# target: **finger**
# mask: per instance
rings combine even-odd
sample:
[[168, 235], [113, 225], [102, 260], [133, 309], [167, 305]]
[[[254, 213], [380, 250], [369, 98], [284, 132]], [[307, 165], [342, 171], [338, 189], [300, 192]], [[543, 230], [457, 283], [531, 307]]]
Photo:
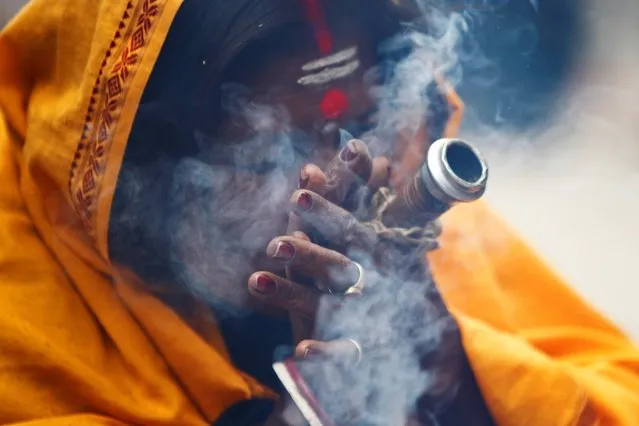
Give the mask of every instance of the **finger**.
[[326, 194], [326, 186], [327, 178], [325, 174], [317, 165], [313, 164], [307, 164], [301, 169], [300, 174], [299, 183], [298, 187], [301, 189], [307, 189], [322, 195]]
[[248, 281], [249, 290], [251, 294], [260, 300], [268, 304], [275, 306], [306, 318], [312, 318], [317, 310], [321, 294], [318, 290], [311, 287], [302, 286], [271, 273], [267, 272], [257, 272], [252, 274]]
[[311, 240], [309, 236], [303, 232], [301, 231], [294, 231], [291, 235], [293, 238], [301, 240], [310, 242]]
[[[322, 170], [316, 165], [312, 164], [308, 164], [301, 168], [298, 187], [301, 189], [307, 189], [320, 194], [325, 194], [326, 190], [326, 176]], [[287, 234], [292, 235], [296, 232], [301, 232], [307, 230], [303, 226], [302, 222], [295, 213], [290, 214], [287, 229]], [[296, 277], [286, 275], [290, 278], [296, 279]]]
[[370, 178], [372, 167], [372, 157], [365, 143], [357, 139], [351, 139], [339, 153], [339, 157], [342, 162], [346, 164], [350, 172], [357, 176], [362, 182], [367, 182]]
[[277, 261], [282, 262], [296, 274], [300, 273], [312, 279], [313, 284], [321, 291], [344, 292], [358, 281], [360, 270], [350, 259], [338, 252], [315, 244], [309, 241], [294, 238], [290, 236], [282, 236], [272, 240], [267, 247], [266, 251], [268, 256]]
[[[291, 212], [289, 216], [289, 220], [287, 232], [291, 237], [304, 241], [310, 242], [311, 238], [304, 232], [299, 229], [303, 229], [303, 225], [298, 215], [293, 212]], [[299, 283], [303, 285], [305, 284], [312, 285], [312, 283], [304, 281], [304, 277], [292, 269], [288, 265], [285, 268], [285, 274], [286, 278], [295, 282]]]
[[388, 186], [389, 182], [390, 174], [390, 160], [386, 157], [377, 157], [372, 160], [372, 168], [371, 175], [368, 181], [367, 185], [369, 189], [373, 192], [383, 186]]
[[356, 363], [360, 361], [363, 354], [361, 347], [355, 340], [349, 339], [341, 339], [328, 342], [324, 342], [315, 340], [305, 340], [299, 343], [295, 349], [295, 356], [302, 359], [321, 358], [337, 358]]
[[342, 248], [369, 249], [376, 242], [376, 237], [373, 231], [362, 224], [348, 211], [332, 203], [315, 193], [304, 190], [297, 190], [292, 194], [291, 201], [294, 206], [294, 211], [303, 223], [311, 226], [316, 230], [326, 239], [328, 244]]
[[315, 329], [315, 323], [314, 318], [309, 318], [296, 315], [290, 313], [289, 319], [291, 326], [291, 334], [294, 342], [298, 342], [305, 339], [312, 337]]
[[370, 178], [372, 170], [372, 158], [366, 145], [361, 140], [353, 139], [346, 144], [340, 151], [336, 157], [328, 166], [326, 170], [326, 188], [324, 192], [320, 192], [326, 199], [338, 204], [342, 204], [353, 191], [359, 187], [364, 185]]

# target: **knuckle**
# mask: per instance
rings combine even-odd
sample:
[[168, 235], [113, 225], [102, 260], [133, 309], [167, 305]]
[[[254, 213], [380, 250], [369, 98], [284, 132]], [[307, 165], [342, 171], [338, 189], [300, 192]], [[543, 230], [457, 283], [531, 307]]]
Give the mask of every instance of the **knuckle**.
[[306, 313], [308, 310], [308, 290], [301, 285], [287, 281], [281, 288], [281, 299], [286, 304], [289, 309], [302, 313]]
[[314, 305], [313, 301], [314, 299], [314, 295], [310, 289], [299, 287], [299, 292], [297, 298], [298, 309], [309, 314], [314, 311]]
[[292, 303], [294, 296], [291, 284], [287, 281], [281, 280], [278, 285], [278, 295], [280, 299], [284, 302], [288, 304]]
[[302, 243], [296, 244], [297, 254], [297, 258], [299, 262], [305, 263], [313, 260], [313, 254], [315, 245], [309, 242]]

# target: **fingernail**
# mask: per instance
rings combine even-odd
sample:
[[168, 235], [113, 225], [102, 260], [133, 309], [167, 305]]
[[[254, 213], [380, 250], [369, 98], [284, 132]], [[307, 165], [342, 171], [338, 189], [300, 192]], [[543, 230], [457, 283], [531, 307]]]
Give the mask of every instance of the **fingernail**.
[[349, 142], [342, 150], [340, 154], [340, 158], [345, 162], [350, 162], [354, 160], [357, 157], [358, 153], [352, 146]]
[[305, 189], [309, 181], [309, 177], [305, 172], [303, 169], [300, 174], [298, 186], [299, 189]]
[[298, 196], [296, 202], [296, 203], [302, 210], [307, 211], [311, 210], [311, 209], [313, 205], [313, 200], [310, 194], [306, 192], [301, 192]]
[[313, 346], [309, 346], [305, 348], [304, 353], [304, 359], [315, 358], [324, 355], [324, 353], [316, 348], [312, 347]]
[[272, 279], [265, 275], [261, 275], [257, 277], [256, 282], [254, 286], [255, 290], [263, 294], [271, 294], [275, 293], [277, 289], [276, 284]]
[[274, 252], [272, 256], [275, 259], [285, 261], [291, 260], [295, 254], [295, 247], [291, 244], [287, 242], [278, 242]]

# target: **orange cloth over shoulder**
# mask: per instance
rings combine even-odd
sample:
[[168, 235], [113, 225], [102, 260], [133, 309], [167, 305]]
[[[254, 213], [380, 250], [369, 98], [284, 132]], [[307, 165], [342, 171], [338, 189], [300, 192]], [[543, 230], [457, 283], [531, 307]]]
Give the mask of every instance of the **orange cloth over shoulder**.
[[[108, 257], [107, 238], [109, 211], [119, 169], [137, 105], [180, 2], [176, 0], [97, 0], [83, 3], [67, 0], [33, 0], [0, 35], [0, 296], [0, 422], [32, 425], [209, 424], [236, 401], [272, 395], [267, 389], [234, 368], [227, 356], [220, 334], [214, 328], [195, 331], [173, 311], [130, 281], [113, 273]], [[461, 325], [465, 345], [481, 388], [498, 424], [518, 426], [639, 425], [639, 350], [619, 331], [572, 293], [538, 258], [482, 204], [459, 207], [445, 216], [442, 249], [430, 256], [437, 280]]]

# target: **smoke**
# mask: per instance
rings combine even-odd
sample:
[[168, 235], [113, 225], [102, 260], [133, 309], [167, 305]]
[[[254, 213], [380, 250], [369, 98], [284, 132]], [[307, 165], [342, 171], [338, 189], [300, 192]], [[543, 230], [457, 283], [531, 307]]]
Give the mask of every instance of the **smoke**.
[[[167, 223], [171, 274], [191, 292], [212, 305], [219, 299], [234, 305], [246, 305], [246, 280], [256, 266], [270, 266], [264, 256], [264, 247], [285, 228], [280, 219], [289, 207], [289, 197], [297, 182], [301, 166], [318, 154], [311, 138], [291, 125], [286, 108], [274, 103], [256, 101], [250, 88], [236, 84], [226, 84], [221, 89], [222, 106], [229, 117], [227, 127], [218, 132], [224, 136], [216, 139], [198, 132], [193, 136], [199, 151], [196, 156], [183, 159], [172, 170], [171, 183], [167, 197], [172, 207]], [[417, 24], [407, 24], [406, 30], [380, 47], [389, 60], [373, 73], [382, 74], [382, 82], [370, 91], [378, 107], [376, 129], [372, 130], [371, 147], [378, 153], [391, 151], [397, 132], [417, 132], [429, 105], [425, 91], [434, 84], [435, 73], [445, 74], [452, 80], [462, 79], [458, 55], [479, 55], [479, 51], [468, 43], [460, 45], [471, 16], [439, 13], [430, 13], [428, 25], [433, 31], [428, 34], [418, 31]], [[410, 52], [398, 59], [397, 53], [402, 51]]]
[[[264, 255], [268, 242], [285, 231], [290, 196], [297, 184], [301, 166], [319, 155], [309, 135], [295, 128], [286, 109], [276, 103], [258, 101], [250, 88], [229, 83], [221, 88], [222, 105], [229, 118], [226, 127], [211, 135], [196, 132], [190, 136], [197, 148], [198, 153], [182, 159], [161, 159], [167, 182], [162, 183], [149, 176], [149, 167], [126, 167], [119, 182], [121, 187], [131, 183], [122, 215], [112, 223], [135, 223], [166, 253], [156, 256], [152, 252], [147, 258], [166, 260], [165, 264], [156, 264], [155, 276], [179, 284], [198, 299], [215, 308], [217, 315], [227, 319], [245, 315], [250, 302], [247, 286], [248, 277], [257, 270], [282, 270]], [[377, 277], [367, 276], [367, 297], [332, 311], [328, 298], [319, 315], [317, 336], [326, 339], [349, 337], [359, 339], [368, 353], [368, 360], [354, 374], [337, 377], [334, 363], [322, 363], [320, 378], [335, 377], [318, 391], [325, 395], [347, 395], [352, 406], [334, 405], [335, 399], [323, 398], [339, 420], [354, 408], [364, 414], [367, 425], [401, 424], [408, 414], [414, 412], [418, 399], [427, 394], [439, 404], [455, 392], [455, 381], [441, 378], [455, 375], [461, 350], [456, 327], [438, 298], [428, 275], [414, 275], [421, 257], [388, 251], [385, 262], [394, 266], [380, 272]], [[460, 57], [480, 57], [480, 51], [467, 42], [461, 43], [471, 21], [470, 15], [440, 12], [429, 15], [430, 34], [419, 33], [417, 24], [407, 25], [405, 31], [382, 46], [388, 59], [378, 71], [384, 78], [371, 92], [378, 105], [376, 141], [390, 142], [396, 132], [416, 132], [428, 108], [426, 91], [434, 83], [434, 70], [444, 74], [453, 82], [462, 80]], [[425, 363], [427, 358], [441, 358], [442, 349], [451, 361], [447, 368], [436, 369]], [[346, 252], [372, 271], [376, 259], [361, 253]], [[378, 148], [387, 153], [393, 146], [387, 145]]]
[[[284, 228], [277, 219], [285, 211], [301, 165], [313, 156], [312, 150], [289, 124], [286, 110], [277, 105], [255, 103], [248, 88], [228, 84], [223, 90], [223, 108], [232, 116], [227, 134], [241, 138], [242, 143], [224, 144], [197, 133], [196, 140], [201, 151], [197, 158], [184, 159], [175, 169], [169, 198], [178, 207], [169, 221], [171, 262], [180, 279], [193, 293], [212, 304], [217, 297], [241, 306], [245, 297], [246, 277], [253, 272], [268, 242]], [[355, 338], [363, 347], [365, 358], [355, 370], [336, 361], [302, 363], [301, 368], [316, 394], [338, 425], [352, 423], [374, 425], [404, 424], [409, 416], [420, 410], [422, 415], [439, 410], [454, 396], [457, 389], [463, 356], [457, 327], [438, 296], [431, 278], [423, 269], [420, 254], [395, 251], [387, 247], [383, 253], [365, 253], [360, 250], [345, 253], [368, 268], [365, 297], [337, 306], [327, 297], [318, 316], [317, 339]], [[454, 12], [423, 4], [420, 18], [405, 25], [404, 31], [380, 46], [380, 53], [387, 59], [373, 72], [379, 78], [370, 93], [377, 106], [376, 127], [363, 138], [375, 154], [392, 152], [399, 134], [406, 138], [417, 135], [431, 107], [429, 94], [441, 76], [453, 87], [463, 81], [465, 68], [486, 85], [492, 84], [500, 73], [469, 34], [473, 27], [481, 24], [482, 17], [471, 10]], [[380, 269], [380, 254], [386, 267]]]
[[431, 106], [429, 96], [442, 78], [450, 85], [456, 87], [464, 77], [464, 68], [473, 70], [473, 79], [482, 79], [482, 84], [491, 85], [499, 75], [493, 63], [486, 58], [476, 41], [471, 37], [467, 37], [471, 29], [480, 23], [481, 16], [468, 9], [460, 13], [452, 12], [437, 8], [432, 5], [419, 5], [424, 14], [413, 22], [405, 24], [405, 30], [380, 46], [380, 52], [386, 59], [375, 71], [383, 82], [369, 91], [377, 106], [376, 127], [368, 134], [361, 137], [367, 141], [373, 153], [386, 154], [392, 151], [399, 134], [409, 139], [415, 136], [424, 123], [424, 117], [428, 116]]
[[573, 76], [551, 121], [527, 134], [497, 132], [486, 129], [466, 128], [464, 137], [481, 144], [490, 161], [492, 178], [488, 197], [492, 204], [580, 294], [635, 338], [639, 340], [639, 319], [633, 302], [634, 291], [631, 282], [636, 273], [633, 266], [638, 254], [636, 242], [639, 236], [635, 222], [639, 212], [639, 204], [632, 195], [639, 186], [639, 107], [635, 98], [639, 90], [639, 56], [634, 42], [639, 35], [639, 5], [632, 1], [621, 1], [608, 4], [588, 0], [580, 2], [586, 38], [578, 70]]
[[[586, 32], [588, 36], [580, 61], [580, 68], [561, 93], [552, 117], [524, 133], [492, 126], [473, 119], [463, 130], [462, 137], [480, 145], [489, 158], [492, 176], [489, 198], [552, 263], [558, 266], [578, 291], [634, 335], [639, 337], [639, 324], [630, 283], [635, 273], [632, 265], [637, 255], [636, 242], [639, 238], [634, 220], [639, 212], [639, 205], [630, 194], [638, 187], [639, 133], [636, 95], [639, 91], [639, 59], [634, 44], [639, 26], [639, 7], [629, 2], [606, 6], [583, 2], [583, 14], [588, 17]], [[422, 283], [398, 280], [398, 276], [377, 278], [383, 291], [327, 322], [334, 333], [331, 337], [365, 334], [364, 341], [379, 340], [378, 350], [369, 362], [346, 371], [305, 365], [308, 377], [320, 378], [321, 384], [312, 383], [328, 406], [343, 419], [353, 415], [354, 405], [363, 413], [363, 424], [403, 424], [406, 414], [412, 410], [417, 396], [434, 388], [433, 373], [418, 363], [419, 354], [433, 350], [443, 343], [450, 324], [443, 321], [425, 327], [428, 308], [413, 297], [424, 289]], [[380, 103], [379, 133], [408, 127], [414, 130], [415, 121], [425, 106], [418, 95], [434, 80], [428, 67], [434, 63], [433, 52], [448, 80], [455, 85], [465, 80], [460, 64], [476, 59], [479, 66], [490, 69], [492, 65], [476, 45], [466, 48], [464, 36], [478, 15], [468, 14], [439, 15], [440, 38], [412, 34], [407, 38], [426, 47], [426, 51], [410, 55], [399, 63], [389, 83], [375, 90]], [[483, 234], [492, 237], [493, 248], [498, 249], [502, 242], [499, 229], [482, 229]], [[535, 35], [527, 25], [519, 32], [534, 41]], [[467, 112], [471, 117], [478, 113], [467, 103]], [[479, 230], [468, 228], [469, 240]], [[407, 291], [413, 298], [401, 298], [401, 291]], [[580, 248], [585, 246], [592, 248], [590, 255]], [[533, 99], [529, 108], [539, 108]]]
[[[405, 424], [409, 415], [416, 415], [418, 401], [428, 397], [432, 403], [419, 408], [434, 411], [440, 408], [455, 395], [459, 370], [460, 349], [456, 326], [443, 307], [441, 300], [431, 297], [433, 284], [430, 278], [411, 279], [405, 270], [390, 270], [377, 274], [368, 272], [366, 278], [366, 295], [356, 301], [344, 303], [338, 310], [330, 300], [326, 300], [318, 318], [317, 338], [326, 340], [348, 338], [356, 339], [362, 347], [363, 359], [354, 367], [351, 358], [303, 362], [298, 366], [319, 400], [337, 424], [359, 424], [376, 425]], [[399, 265], [408, 259], [399, 258], [394, 260]]]
[[[459, 385], [462, 356], [461, 342], [455, 323], [439, 298], [431, 277], [418, 266], [421, 258], [418, 254], [397, 252], [387, 247], [384, 252], [386, 268], [380, 268], [379, 253], [368, 254], [351, 250], [346, 254], [366, 266], [366, 291], [362, 298], [336, 306], [334, 301], [326, 299], [318, 317], [317, 339], [325, 340], [355, 338], [363, 347], [364, 359], [355, 367], [339, 360], [300, 362], [298, 367], [318, 399], [337, 424], [355, 424], [378, 425], [405, 424], [411, 415], [426, 416], [441, 409], [455, 394]], [[469, 30], [480, 18], [470, 10], [459, 13], [424, 6], [425, 14], [414, 23], [406, 24], [405, 31], [381, 45], [381, 51], [389, 60], [374, 71], [382, 78], [380, 83], [372, 88], [371, 93], [377, 104], [376, 128], [363, 137], [375, 154], [392, 152], [399, 133], [408, 138], [416, 135], [431, 107], [428, 92], [437, 83], [436, 76], [444, 76], [449, 85], [456, 86], [464, 77], [462, 64], [470, 62], [478, 72], [492, 65], [475, 42], [467, 37]], [[430, 28], [428, 33], [420, 31], [420, 27]]]
[[[639, 203], [628, 200], [628, 193], [638, 187], [639, 133], [636, 95], [639, 91], [639, 56], [633, 51], [639, 20], [639, 8], [628, 4], [607, 12], [584, 3], [584, 13], [593, 19], [588, 23], [586, 49], [580, 60], [581, 68], [560, 94], [552, 119], [523, 133], [507, 129], [498, 129], [474, 119], [463, 131], [462, 136], [479, 145], [489, 155], [494, 184], [489, 196], [497, 206], [557, 263], [572, 266], [568, 273], [577, 289], [601, 309], [622, 322], [637, 336], [639, 326], [630, 295], [633, 290], [623, 288], [634, 274], [632, 268], [638, 229], [633, 223]], [[336, 315], [332, 307], [327, 309], [320, 335], [324, 337], [357, 336], [377, 349], [361, 365], [342, 368], [307, 362], [300, 367], [327, 408], [344, 424], [404, 424], [407, 413], [414, 409], [418, 396], [435, 388], [436, 374], [419, 363], [420, 356], [438, 349], [446, 340], [451, 324], [429, 312], [428, 303], [415, 297], [424, 291], [424, 283], [401, 279], [402, 270], [393, 275], [370, 279], [381, 290], [358, 305], [353, 304]], [[407, 41], [419, 47], [396, 65], [390, 79], [372, 91], [380, 106], [376, 134], [388, 135], [407, 128], [415, 133], [426, 106], [421, 95], [434, 80], [434, 69], [446, 75], [449, 83], [456, 85], [464, 80], [462, 63], [473, 62], [496, 77], [499, 73], [476, 45], [465, 37], [479, 16], [468, 12], [433, 15], [436, 36], [410, 32], [384, 46], [389, 51], [402, 48]], [[498, 229], [482, 229], [483, 234], [492, 237], [494, 249], [500, 249], [501, 235]], [[523, 26], [517, 34], [531, 39], [530, 50], [534, 49], [536, 36], [531, 26]], [[586, 240], [594, 250], [589, 263], [580, 248]], [[575, 228], [571, 238], [567, 238], [567, 227]], [[379, 139], [370, 137], [370, 144], [381, 144]], [[467, 229], [470, 240], [477, 229]], [[487, 78], [484, 84], [491, 85], [495, 81]], [[477, 113], [467, 104], [471, 116]], [[540, 107], [531, 100], [530, 108]]]
[[284, 212], [289, 209], [289, 199], [297, 181], [297, 176], [308, 151], [308, 141], [304, 138], [297, 138], [295, 131], [290, 128], [288, 115], [285, 109], [277, 105], [260, 104], [250, 100], [250, 92], [248, 88], [233, 84], [224, 88], [223, 105], [230, 114], [230, 125], [241, 129], [244, 136], [241, 143], [228, 144], [225, 140], [214, 140], [200, 133], [194, 135], [199, 151], [198, 156], [183, 158], [173, 170], [172, 183], [168, 195], [174, 208], [166, 227], [172, 230], [170, 236], [170, 261], [177, 279], [199, 298], [209, 304], [230, 312], [217, 312], [238, 315], [243, 311], [232, 307], [246, 306], [247, 293], [246, 282], [256, 267], [272, 267], [264, 253], [269, 241], [286, 227]]
[[[300, 167], [314, 154], [307, 138], [291, 127], [285, 109], [273, 104], [256, 104], [245, 87], [228, 86], [224, 106], [232, 118], [232, 131], [246, 129], [242, 143], [227, 145], [195, 134], [201, 153], [196, 157], [183, 160], [174, 169], [168, 198], [176, 207], [168, 223], [172, 269], [191, 292], [214, 306], [218, 297], [242, 307], [246, 299], [246, 278], [261, 264], [265, 245], [287, 227], [280, 220], [297, 181]], [[363, 344], [365, 360], [353, 369], [336, 362], [302, 363], [300, 368], [339, 425], [356, 418], [355, 423], [373, 425], [403, 424], [425, 394], [431, 397], [427, 409], [436, 410], [455, 394], [461, 355], [456, 326], [439, 299], [429, 276], [414, 277], [414, 259], [404, 253], [393, 253], [395, 267], [367, 276], [367, 295], [336, 308], [327, 297], [319, 315], [317, 338], [356, 338]], [[429, 106], [428, 92], [439, 73], [454, 87], [471, 78], [479, 85], [490, 87], [499, 79], [501, 71], [469, 34], [482, 23], [483, 15], [472, 10], [449, 12], [423, 2], [421, 19], [406, 25], [403, 32], [380, 47], [388, 60], [371, 72], [382, 79], [370, 92], [378, 107], [375, 128], [363, 137], [375, 154], [391, 152], [398, 133], [416, 135]], [[571, 185], [584, 185], [583, 174], [600, 161], [589, 161], [589, 153], [577, 150], [587, 140], [600, 146], [600, 140], [636, 141], [636, 136], [610, 124], [620, 117], [602, 114], [600, 100], [611, 95], [624, 97], [628, 89], [602, 84], [581, 90], [575, 82], [571, 96], [562, 104], [563, 111], [548, 128], [525, 135], [499, 130], [473, 119], [462, 135], [481, 146], [489, 155], [497, 189], [490, 189], [498, 205], [516, 204], [529, 199], [532, 189], [515, 179], [524, 170], [537, 170], [537, 175], [554, 176], [567, 173], [566, 164], [574, 164], [579, 178], [562, 181]], [[536, 35], [529, 25], [507, 36], [531, 39], [530, 50], [534, 50]], [[543, 152], [539, 140], [566, 140], [562, 146]], [[376, 259], [351, 252], [364, 266], [373, 265]], [[483, 230], [499, 243], [499, 233]], [[510, 194], [505, 188], [512, 182], [519, 182]], [[583, 232], [595, 233], [595, 227], [588, 223]], [[471, 118], [477, 115], [471, 108], [467, 108]], [[430, 29], [428, 33], [418, 31], [424, 26]]]

